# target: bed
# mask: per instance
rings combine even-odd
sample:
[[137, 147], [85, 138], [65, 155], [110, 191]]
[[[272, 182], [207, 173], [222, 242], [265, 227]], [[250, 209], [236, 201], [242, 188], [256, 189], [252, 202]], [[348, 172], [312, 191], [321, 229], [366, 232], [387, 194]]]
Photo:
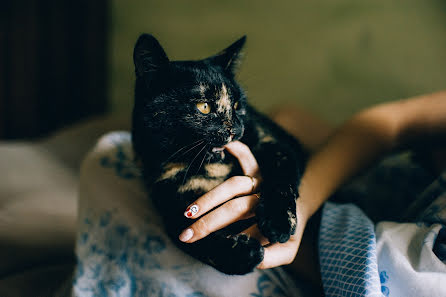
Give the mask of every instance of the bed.
[[[0, 181], [0, 246], [2, 253], [0, 264], [0, 296], [163, 296], [199, 297], [212, 296], [314, 296], [314, 289], [301, 280], [291, 278], [281, 269], [261, 273], [257, 271], [245, 279], [218, 275], [212, 268], [203, 266], [186, 257], [170, 246], [146, 202], [146, 195], [137, 178], [139, 173], [132, 162], [128, 118], [112, 116], [92, 119], [62, 130], [44, 139], [31, 142], [4, 142], [0, 144], [0, 169], [5, 173]], [[438, 285], [446, 280], [446, 172], [435, 178], [413, 163], [407, 154], [389, 157], [341, 190], [336, 198], [345, 204], [328, 203], [324, 206], [319, 237], [319, 254], [325, 296], [445, 296], [445, 288]], [[400, 217], [401, 223], [387, 221], [396, 208], [400, 213], [404, 204], [406, 213]], [[122, 130], [103, 136], [107, 131]], [[132, 226], [142, 226], [132, 230]]]
[[89, 119], [61, 130], [45, 138], [31, 142], [21, 141], [0, 141], [0, 168], [2, 177], [0, 181], [0, 248], [1, 252], [0, 269], [0, 296], [48, 296], [47, 292], [52, 291], [64, 280], [70, 276], [74, 267], [74, 248], [78, 190], [79, 169], [81, 161], [100, 136], [110, 130], [129, 129], [129, 119], [121, 116], [108, 116]]

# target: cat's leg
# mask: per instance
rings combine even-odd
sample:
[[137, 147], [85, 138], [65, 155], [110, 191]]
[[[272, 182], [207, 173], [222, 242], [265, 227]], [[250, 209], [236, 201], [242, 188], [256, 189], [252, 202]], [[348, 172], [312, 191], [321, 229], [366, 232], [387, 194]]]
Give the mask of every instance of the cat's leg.
[[184, 243], [178, 240], [175, 241], [182, 249], [194, 257], [224, 273], [232, 275], [242, 275], [251, 272], [262, 262], [264, 254], [264, 249], [256, 239], [250, 237], [245, 234], [231, 235], [225, 235], [217, 231], [200, 240], [193, 243]]
[[291, 235], [295, 233], [297, 224], [296, 207], [296, 201], [299, 196], [298, 188], [304, 167], [304, 162], [298, 153], [298, 147], [294, 148], [275, 142], [262, 143], [260, 147], [256, 152], [256, 157], [258, 161], [263, 180], [260, 199], [256, 211], [256, 217], [258, 222], [258, 226], [263, 235], [268, 238], [271, 243], [278, 242], [282, 243], [288, 241]]
[[212, 233], [204, 238], [192, 243], [183, 242], [179, 240], [179, 233], [191, 225], [195, 220], [188, 219], [178, 213], [174, 216], [164, 213], [164, 220], [167, 232], [172, 241], [182, 250], [189, 254], [193, 257], [211, 266], [224, 273], [232, 275], [242, 275], [251, 272], [262, 262], [264, 254], [264, 250], [259, 241], [244, 234], [234, 234], [223, 229]]
[[246, 131], [241, 141], [250, 147], [259, 165], [261, 175], [263, 180], [260, 189], [260, 196], [259, 203], [256, 209], [256, 217], [259, 229], [262, 233], [271, 243], [278, 242], [286, 242], [295, 231], [298, 223], [296, 213], [296, 201], [299, 196], [298, 189], [302, 175], [304, 170], [307, 157], [307, 153], [298, 140], [289, 134], [270, 119], [258, 112], [249, 105], [247, 109], [250, 119], [245, 126]]

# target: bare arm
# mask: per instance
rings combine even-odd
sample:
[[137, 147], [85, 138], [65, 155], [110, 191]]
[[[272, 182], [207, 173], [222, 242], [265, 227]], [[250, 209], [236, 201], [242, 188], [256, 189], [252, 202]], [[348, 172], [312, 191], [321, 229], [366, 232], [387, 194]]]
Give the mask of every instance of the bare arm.
[[[270, 253], [269, 258], [265, 257], [263, 268], [277, 266], [286, 263], [288, 257], [293, 257], [294, 260], [290, 267], [303, 277], [309, 278], [316, 283], [320, 280], [315, 242], [317, 231], [311, 229], [315, 226], [309, 226], [300, 245], [300, 240], [303, 235], [303, 228], [309, 219], [333, 193], [338, 188], [352, 177], [381, 158], [386, 154], [396, 149], [411, 148], [417, 149], [422, 145], [433, 158], [433, 163], [438, 169], [446, 167], [446, 91], [404, 100], [387, 103], [372, 107], [357, 114], [336, 130], [312, 156], [308, 163], [299, 189], [300, 197], [297, 202], [300, 226], [297, 230], [294, 240], [296, 246], [280, 247], [276, 249], [277, 253]], [[297, 248], [300, 252], [296, 255]]]
[[418, 147], [420, 143], [429, 144], [433, 149], [445, 144], [440, 141], [446, 134], [446, 91], [428, 95], [382, 104], [365, 110], [357, 114], [339, 128], [313, 156], [309, 162], [300, 187], [300, 205], [304, 210], [307, 217], [311, 216], [334, 191], [341, 185], [364, 168], [368, 166], [393, 149]]

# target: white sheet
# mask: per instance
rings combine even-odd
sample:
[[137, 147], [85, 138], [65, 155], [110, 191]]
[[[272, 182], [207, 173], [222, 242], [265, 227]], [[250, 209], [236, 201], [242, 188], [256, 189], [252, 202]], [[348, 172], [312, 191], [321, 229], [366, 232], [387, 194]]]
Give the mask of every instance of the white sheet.
[[296, 287], [294, 281], [281, 269], [277, 269], [262, 271], [258, 270], [243, 276], [228, 276], [192, 258], [175, 247], [164, 233], [160, 220], [152, 206], [140, 179], [140, 172], [132, 162], [133, 158], [129, 132], [106, 134], [84, 161], [81, 173], [81, 185], [76, 253], [78, 260], [72, 295], [79, 297], [102, 296], [157, 296], [196, 297], [213, 296], [218, 297], [303, 296], [301, 290]]

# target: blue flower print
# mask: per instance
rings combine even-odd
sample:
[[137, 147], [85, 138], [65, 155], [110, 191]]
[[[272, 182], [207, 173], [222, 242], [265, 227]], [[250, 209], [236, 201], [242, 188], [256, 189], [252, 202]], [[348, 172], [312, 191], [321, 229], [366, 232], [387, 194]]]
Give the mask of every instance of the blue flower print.
[[159, 253], [163, 251], [166, 247], [165, 243], [164, 242], [161, 238], [160, 236], [154, 236], [148, 235], [143, 245], [145, 251], [149, 254]]
[[384, 296], [389, 296], [390, 291], [388, 287], [384, 285], [388, 281], [389, 277], [386, 271], [381, 271], [379, 275], [380, 277], [380, 281], [382, 285], [381, 286], [381, 290]]
[[257, 288], [259, 292], [257, 293], [251, 293], [250, 295], [253, 297], [258, 297], [279, 296], [286, 296], [282, 289], [275, 284], [268, 275], [264, 274], [258, 278], [257, 283]]
[[115, 174], [120, 177], [126, 179], [133, 179], [141, 176], [141, 172], [140, 170], [131, 159], [128, 152], [127, 155], [124, 148], [122, 145], [116, 144], [116, 152], [114, 157], [105, 156], [100, 159], [100, 163], [102, 167], [109, 168], [115, 168]]

